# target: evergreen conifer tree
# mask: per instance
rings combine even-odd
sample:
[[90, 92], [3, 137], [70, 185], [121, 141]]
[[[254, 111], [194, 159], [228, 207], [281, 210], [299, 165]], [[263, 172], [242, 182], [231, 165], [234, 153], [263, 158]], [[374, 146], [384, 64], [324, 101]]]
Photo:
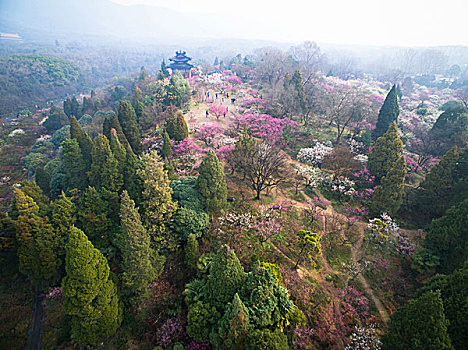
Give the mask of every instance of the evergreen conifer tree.
[[52, 205], [51, 219], [51, 223], [55, 230], [57, 235], [58, 245], [58, 253], [64, 260], [65, 254], [65, 246], [68, 239], [68, 235], [71, 227], [75, 224], [76, 220], [76, 211], [75, 204], [62, 192], [58, 199], [55, 200]]
[[119, 172], [119, 165], [111, 151], [109, 142], [105, 136], [101, 134], [99, 134], [96, 139], [92, 152], [92, 159], [91, 170], [89, 174], [90, 183], [97, 188], [104, 187], [111, 191], [119, 191], [123, 184], [123, 174]]
[[40, 166], [41, 167], [36, 168], [35, 179], [37, 184], [41, 189], [46, 196], [48, 196], [50, 192], [50, 184], [51, 178], [50, 174], [46, 171], [45, 172], [44, 167]]
[[167, 132], [168, 131], [164, 131], [163, 139], [163, 143], [161, 153], [162, 158], [165, 159], [169, 157], [171, 155], [172, 149], [171, 141]]
[[399, 308], [391, 317], [388, 327], [388, 334], [382, 338], [382, 350], [405, 350], [409, 349], [416, 350], [449, 350], [453, 349], [450, 338], [447, 332], [448, 322], [445, 317], [440, 291], [429, 291], [418, 298]]
[[[38, 215], [41, 217], [45, 217], [49, 215], [50, 211], [49, 198], [43, 194], [42, 189], [34, 182], [30, 182], [26, 180], [20, 183], [21, 187], [20, 188], [22, 193], [27, 196], [32, 198], [32, 199], [39, 208]], [[12, 219], [16, 219], [19, 215], [18, 210], [16, 203], [16, 195], [13, 199], [11, 207], [8, 213]]]
[[78, 101], [77, 101], [75, 96], [74, 95], [71, 99], [70, 110], [71, 115], [76, 116], [74, 117], [79, 118], [81, 117], [80, 108]]
[[245, 281], [246, 276], [243, 268], [234, 251], [227, 246], [223, 246], [217, 252], [211, 264], [210, 273], [205, 288], [205, 293], [207, 301], [220, 309], [224, 308], [226, 304], [233, 300], [234, 294], [238, 292]]
[[143, 300], [148, 294], [149, 284], [161, 273], [164, 262], [164, 258], [157, 256], [150, 246], [150, 238], [146, 230], [143, 226], [137, 209], [125, 190], [124, 190], [121, 196], [121, 207], [120, 211], [121, 229], [120, 233], [117, 237], [117, 244], [120, 250], [122, 258], [121, 266], [122, 272], [122, 294], [129, 299], [130, 303], [136, 305]]
[[89, 170], [91, 166], [92, 159], [92, 155], [93, 143], [91, 139], [87, 133], [83, 130], [75, 117], [71, 115], [70, 120], [70, 135], [71, 139], [75, 139], [77, 140], [81, 150], [86, 169]]
[[196, 236], [192, 233], [193, 234], [189, 234], [185, 248], [185, 261], [187, 266], [192, 269], [196, 269], [196, 265], [198, 260], [199, 249], [198, 242]]
[[197, 181], [197, 189], [202, 196], [206, 211], [210, 214], [212, 214], [219, 210], [223, 209], [226, 205], [227, 191], [227, 187], [222, 164], [212, 149], [204, 159], [199, 168], [199, 175]]
[[124, 147], [119, 140], [115, 129], [111, 129], [111, 135], [109, 140], [112, 153], [117, 163], [117, 169], [118, 173], [124, 176], [124, 170], [126, 162], [127, 156], [126, 151]]
[[163, 169], [163, 165], [160, 161], [160, 158], [155, 151], [144, 157], [145, 167], [137, 172], [144, 181], [144, 189], [142, 194], [143, 220], [153, 242], [156, 251], [163, 249], [175, 250], [178, 245], [178, 240], [176, 236], [170, 232], [169, 227], [173, 219], [173, 215], [177, 208], [177, 203], [171, 200], [172, 190], [169, 186], [170, 182], [165, 171]]
[[15, 223], [17, 232], [19, 267], [20, 272], [27, 275], [34, 286], [38, 288], [44, 288], [56, 285], [59, 281], [62, 262], [56, 253], [60, 242], [53, 228], [48, 222], [47, 218], [41, 218], [39, 215], [39, 208], [32, 198], [26, 195], [19, 189], [14, 189], [15, 196], [18, 213], [18, 218]]
[[66, 246], [66, 276], [63, 281], [63, 290], [65, 297], [65, 311], [71, 318], [72, 324], [71, 333], [74, 340], [82, 346], [95, 343], [115, 333], [122, 320], [122, 312], [115, 285], [109, 277], [110, 268], [106, 259], [91, 243], [83, 232], [75, 227], [71, 227], [68, 244]]
[[[118, 120], [121, 126], [122, 130], [132, 149], [135, 154], [140, 154], [142, 151], [142, 145], [140, 136], [140, 132], [138, 126], [135, 111], [130, 102], [128, 101], [120, 101], [120, 104], [118, 114]], [[118, 131], [116, 127], [117, 132]]]
[[86, 188], [88, 184], [88, 179], [86, 173], [86, 167], [81, 150], [78, 143], [77, 139], [67, 139], [62, 142], [63, 156], [64, 167], [66, 175], [66, 188], [71, 189], [76, 188], [82, 190]]
[[93, 245], [100, 249], [110, 247], [115, 237], [120, 230], [119, 215], [119, 197], [117, 193], [103, 189], [97, 190], [93, 187], [88, 187], [81, 197], [80, 206], [78, 210], [78, 223], [80, 228], [87, 232], [88, 238], [92, 241]]
[[386, 133], [382, 136], [378, 138], [374, 145], [371, 153], [369, 154], [367, 167], [371, 174], [371, 175], [375, 176], [376, 183], [379, 184], [382, 177], [386, 175], [387, 173], [394, 165], [400, 157], [403, 149], [403, 144], [398, 135], [398, 129], [396, 123], [394, 122], [390, 124], [390, 125]]
[[406, 176], [405, 161], [403, 156], [400, 157], [381, 180], [381, 184], [375, 188], [372, 203], [373, 211], [377, 214], [387, 213], [392, 216], [396, 214], [401, 205], [403, 200], [405, 176]]
[[65, 101], [63, 103], [63, 109], [65, 114], [69, 117], [73, 116], [72, 115], [71, 108], [71, 101], [70, 97], [67, 97]]
[[453, 146], [443, 157], [438, 164], [434, 166], [426, 176], [425, 180], [420, 185], [420, 187], [416, 197], [416, 204], [424, 218], [428, 221], [433, 218], [442, 216], [448, 208], [450, 204], [456, 177], [457, 164], [459, 157], [457, 150], [457, 146]]
[[247, 336], [252, 328], [249, 323], [249, 311], [242, 301], [237, 293], [236, 293], [231, 303], [229, 303], [223, 316], [219, 323], [218, 332], [211, 335], [211, 343], [220, 348], [231, 349], [238, 349], [240, 350], [245, 349]]
[[169, 115], [166, 120], [165, 129], [171, 139], [175, 141], [180, 141], [188, 137], [188, 128], [184, 116], [181, 111], [174, 112], [172, 106], [169, 110]]
[[163, 62], [162, 60], [160, 71], [161, 69], [161, 75], [162, 73], [163, 77], [169, 77], [169, 75], [170, 75], [168, 70], [164, 59], [163, 58]]
[[372, 133], [372, 137], [375, 141], [380, 137], [387, 131], [389, 127], [393, 122], [397, 123], [400, 110], [399, 108], [398, 101], [397, 90], [394, 84], [392, 88], [388, 93], [384, 102], [379, 112], [378, 119], [376, 126]]

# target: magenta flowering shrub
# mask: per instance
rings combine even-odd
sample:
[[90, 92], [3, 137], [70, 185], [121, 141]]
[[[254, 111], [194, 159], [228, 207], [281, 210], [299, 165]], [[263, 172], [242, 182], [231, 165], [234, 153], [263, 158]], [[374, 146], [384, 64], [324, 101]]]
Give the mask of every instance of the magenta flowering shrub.
[[344, 314], [348, 315], [352, 315], [352, 317], [361, 322], [365, 320], [369, 317], [369, 300], [359, 291], [348, 285], [347, 287], [338, 291], [338, 296], [341, 300], [342, 308]]
[[180, 316], [176, 316], [176, 317], [168, 319], [156, 332], [156, 343], [166, 349], [172, 346], [184, 336], [184, 327], [182, 324]]
[[194, 168], [195, 165], [200, 163], [202, 159], [207, 151], [196, 144], [196, 142], [191, 139], [185, 139], [173, 145], [171, 158], [176, 159], [176, 169], [179, 175], [189, 175]]
[[253, 98], [243, 102], [240, 106], [240, 107], [245, 108], [247, 109], [255, 106], [257, 107], [263, 104], [264, 102], [265, 101], [259, 98]]
[[214, 104], [209, 108], [209, 113], [217, 117], [218, 118], [222, 115], [226, 113], [227, 113], [227, 108], [223, 106]]
[[199, 140], [203, 141], [206, 145], [207, 146], [211, 146], [215, 142], [214, 141], [219, 134], [223, 134], [223, 129], [220, 127], [216, 125], [212, 124], [208, 124], [201, 127], [199, 131], [198, 131], [196, 135]]
[[298, 123], [288, 118], [275, 118], [267, 114], [254, 114], [246, 113], [235, 118], [233, 124], [239, 131], [246, 125], [250, 135], [272, 142], [277, 142], [282, 141], [287, 134], [294, 135], [298, 127]]
[[218, 158], [224, 160], [228, 160], [231, 155], [233, 150], [235, 149], [235, 145], [224, 145], [215, 150], [215, 152]]
[[227, 82], [228, 82], [233, 85], [240, 85], [242, 84], [242, 80], [238, 77], [234, 75], [232, 75], [227, 78]]

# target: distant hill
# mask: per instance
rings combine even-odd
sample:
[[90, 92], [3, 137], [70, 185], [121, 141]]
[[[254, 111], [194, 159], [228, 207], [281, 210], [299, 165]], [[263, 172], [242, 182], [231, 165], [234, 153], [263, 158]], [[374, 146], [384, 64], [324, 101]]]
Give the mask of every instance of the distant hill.
[[47, 100], [59, 98], [63, 97], [68, 94], [74, 93], [84, 86], [84, 81], [78, 67], [63, 59], [38, 55], [11, 55], [7, 56], [0, 56], [0, 115], [15, 112], [20, 109], [33, 106], [37, 103], [42, 103]]

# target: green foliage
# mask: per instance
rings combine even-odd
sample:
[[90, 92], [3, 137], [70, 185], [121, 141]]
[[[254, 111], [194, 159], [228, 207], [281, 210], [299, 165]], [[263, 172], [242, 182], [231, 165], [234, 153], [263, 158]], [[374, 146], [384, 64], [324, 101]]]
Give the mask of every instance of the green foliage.
[[144, 155], [145, 167], [137, 172], [142, 178], [144, 182], [144, 189], [142, 194], [143, 222], [149, 233], [155, 249], [157, 251], [164, 249], [175, 250], [178, 246], [178, 238], [168, 229], [173, 220], [174, 213], [177, 209], [177, 203], [171, 200], [172, 190], [169, 186], [170, 181], [168, 179], [167, 174], [163, 169], [163, 165], [160, 161], [160, 157], [157, 155], [156, 151], [152, 151], [149, 155]]
[[91, 243], [83, 232], [73, 226], [70, 231], [68, 243], [66, 247], [66, 276], [63, 281], [63, 290], [65, 297], [64, 307], [67, 314], [71, 316], [72, 324], [72, 339], [81, 345], [93, 344], [115, 333], [122, 320], [122, 311], [118, 298], [116, 286], [109, 278], [109, 267], [106, 259]]
[[193, 234], [189, 234], [187, 240], [187, 242], [185, 248], [185, 259], [186, 265], [190, 268], [194, 270], [196, 269], [197, 261], [198, 261], [199, 249], [198, 242], [196, 236]]
[[451, 201], [451, 197], [454, 195], [453, 190], [455, 183], [457, 164], [459, 157], [456, 146], [447, 152], [438, 164], [434, 166], [426, 176], [425, 180], [421, 183], [415, 197], [413, 205], [421, 218], [426, 223], [432, 219], [443, 215], [449, 206]]
[[66, 175], [66, 188], [71, 189], [76, 188], [81, 190], [85, 189], [88, 185], [88, 178], [86, 174], [86, 168], [82, 153], [77, 140], [75, 139], [67, 139], [62, 142], [63, 155], [63, 159], [64, 167]]
[[0, 58], [0, 77], [5, 83], [0, 84], [0, 114], [12, 113], [18, 110], [34, 106], [36, 104], [55, 99], [82, 88], [84, 82], [79, 68], [75, 65], [66, 60], [60, 58], [40, 55], [2, 55]]
[[424, 246], [427, 249], [434, 255], [440, 258], [440, 262], [439, 271], [443, 273], [450, 273], [455, 269], [461, 267], [468, 258], [468, 198], [462, 202], [451, 208], [447, 211], [446, 215], [438, 219], [433, 220], [427, 228], [427, 234], [425, 239]]
[[15, 222], [3, 212], [0, 212], [0, 263], [2, 267], [0, 274], [1, 278], [11, 275], [17, 272], [18, 268], [18, 261], [16, 252], [17, 248], [16, 231]]
[[76, 220], [76, 211], [75, 204], [62, 192], [58, 199], [53, 202], [51, 206], [52, 210], [51, 215], [51, 223], [55, 230], [57, 235], [58, 244], [57, 246], [59, 255], [64, 258], [65, 254], [65, 245], [67, 241], [70, 228], [75, 224]]
[[199, 176], [197, 180], [197, 188], [202, 197], [206, 210], [210, 215], [222, 209], [226, 206], [227, 188], [225, 177], [222, 164], [212, 149], [210, 150], [207, 156], [203, 160], [199, 168]]
[[315, 256], [321, 254], [321, 243], [320, 245], [321, 238], [318, 234], [310, 231], [304, 230], [300, 230], [297, 232], [298, 240], [298, 248], [300, 248], [299, 257], [296, 263], [296, 269], [303, 257], [306, 257], [308, 261], [315, 261]]
[[81, 150], [86, 169], [90, 171], [92, 161], [92, 157], [93, 143], [89, 136], [82, 128], [74, 116], [70, 116], [70, 137], [77, 140]]
[[218, 323], [218, 328], [217, 333], [213, 332], [210, 336], [211, 343], [215, 345], [216, 348], [229, 349], [244, 349], [247, 336], [250, 330], [251, 326], [249, 323], [249, 311], [238, 296], [237, 292], [234, 296], [233, 301], [227, 305], [224, 315]]
[[448, 322], [445, 317], [440, 291], [430, 291], [425, 293], [416, 299], [401, 307], [393, 314], [388, 325], [388, 334], [382, 337], [382, 350], [405, 350], [409, 349], [416, 350], [434, 350], [453, 349], [447, 330]]
[[117, 193], [109, 191], [105, 189], [97, 190], [93, 187], [88, 187], [88, 189], [83, 193], [78, 211], [78, 226], [87, 233], [87, 235], [94, 245], [100, 249], [105, 248], [109, 248], [114, 239], [120, 230], [119, 215], [119, 198]]
[[273, 327], [283, 330], [288, 324], [288, 317], [294, 307], [293, 303], [289, 298], [289, 293], [284, 287], [280, 286], [276, 283], [276, 276], [268, 269], [262, 267], [258, 264], [248, 274], [239, 294], [245, 305], [249, 309], [250, 324], [256, 328]]
[[25, 168], [29, 171], [34, 172], [37, 167], [40, 166], [44, 166], [47, 161], [47, 155], [40, 153], [31, 152], [26, 156], [23, 159], [23, 164]]
[[452, 147], [457, 146], [460, 148], [466, 147], [468, 142], [468, 113], [466, 107], [460, 103], [450, 106], [440, 115], [430, 131], [429, 134], [431, 136], [432, 150], [435, 155], [441, 155], [448, 151]]
[[204, 212], [197, 212], [191, 209], [183, 207], [179, 207], [174, 214], [173, 219], [173, 229], [176, 234], [183, 240], [187, 240], [188, 236], [193, 234], [196, 238], [200, 238], [206, 233], [207, 227], [209, 223], [209, 219], [208, 215]]
[[128, 195], [127, 191], [123, 191], [121, 198], [120, 213], [121, 229], [120, 233], [116, 238], [116, 244], [120, 250], [122, 258], [121, 266], [122, 272], [122, 294], [127, 297], [130, 303], [136, 306], [148, 296], [149, 286], [152, 281], [161, 273], [165, 259], [156, 255], [150, 246], [150, 239], [146, 230], [143, 226], [137, 209]]
[[403, 144], [398, 135], [398, 129], [396, 123], [392, 122], [387, 131], [383, 136], [378, 138], [374, 145], [371, 153], [369, 154], [367, 167], [371, 174], [371, 175], [375, 176], [376, 183], [379, 184], [382, 177], [385, 176], [398, 160], [400, 157], [402, 152]]
[[178, 202], [179, 206], [199, 212], [204, 210], [201, 196], [197, 189], [197, 177], [192, 176], [188, 176], [172, 181], [170, 185], [173, 191], [172, 197], [173, 201]]
[[245, 349], [250, 350], [289, 350], [288, 340], [285, 334], [284, 334], [278, 329], [272, 331], [268, 329], [257, 329], [249, 334], [249, 340], [247, 345]]
[[169, 110], [169, 115], [166, 120], [165, 127], [165, 131], [172, 140], [176, 141], [180, 141], [188, 137], [188, 128], [184, 116], [181, 111], [177, 110], [175, 113], [172, 107]]
[[171, 154], [172, 153], [171, 148], [172, 148], [171, 143], [171, 141], [168, 134], [166, 130], [164, 132], [163, 139], [163, 143], [161, 151], [161, 155], [163, 159], [164, 159], [168, 158]]
[[216, 308], [208, 303], [204, 303], [199, 301], [191, 306], [187, 315], [187, 332], [190, 337], [196, 341], [201, 342], [209, 340], [210, 333], [211, 329], [216, 323], [219, 319], [220, 315]]
[[119, 109], [118, 114], [118, 120], [121, 126], [122, 130], [132, 149], [135, 154], [141, 154], [142, 150], [142, 145], [140, 136], [140, 132], [138, 126], [135, 111], [129, 101], [120, 101]]
[[226, 246], [219, 249], [212, 262], [210, 268], [210, 273], [205, 287], [206, 299], [211, 304], [221, 308], [225, 306], [228, 302], [232, 301], [234, 294], [238, 291], [245, 281], [246, 276], [238, 258], [233, 250]]
[[420, 291], [421, 294], [429, 290], [434, 291], [440, 290], [444, 310], [445, 318], [449, 321], [448, 330], [452, 343], [456, 349], [463, 349], [468, 342], [468, 334], [466, 330], [468, 326], [468, 321], [467, 317], [468, 311], [468, 290], [466, 287], [468, 284], [468, 266], [466, 262], [464, 267], [448, 275], [437, 275], [425, 286]]
[[70, 134], [70, 125], [66, 125], [53, 133], [51, 140], [52, 143], [57, 147], [59, 147], [64, 140], [71, 137]]
[[381, 184], [376, 187], [372, 200], [372, 210], [377, 214], [387, 213], [392, 216], [396, 214], [403, 201], [404, 187], [406, 172], [405, 165], [406, 165], [404, 157], [400, 155], [400, 158], [395, 162], [386, 175], [382, 177]]
[[44, 121], [43, 126], [50, 131], [55, 131], [60, 129], [66, 125], [69, 124], [69, 119], [66, 114], [65, 114], [61, 108], [53, 105], [50, 109], [49, 113], [48, 118]]
[[39, 217], [39, 208], [32, 198], [26, 195], [19, 189], [14, 189], [16, 205], [18, 212], [18, 218], [15, 223], [17, 232], [19, 268], [20, 272], [28, 276], [33, 285], [39, 288], [45, 288], [56, 285], [59, 281], [60, 277], [60, 269], [62, 262], [57, 253], [58, 248], [61, 243], [58, 236], [46, 218]]
[[[34, 182], [30, 182], [25, 180], [25, 181], [21, 182], [20, 185], [21, 192], [26, 196], [30, 197], [38, 207], [38, 216], [44, 217], [48, 215], [50, 211], [49, 201], [48, 197], [44, 195], [40, 187]], [[16, 197], [12, 200], [12, 204], [9, 212], [9, 216], [14, 219], [15, 219], [20, 215], [16, 204]]]
[[109, 142], [105, 136], [101, 134], [99, 134], [95, 141], [95, 143], [92, 152], [92, 160], [91, 169], [89, 174], [90, 184], [98, 188], [102, 187], [112, 191], [119, 191], [123, 184], [123, 174], [119, 170], [119, 166], [118, 162], [112, 153], [110, 147]]
[[386, 132], [393, 122], [397, 123], [400, 110], [398, 103], [397, 89], [394, 84], [392, 88], [388, 93], [384, 102], [379, 112], [378, 119], [376, 126], [372, 133], [372, 137], [375, 141], [380, 137]]

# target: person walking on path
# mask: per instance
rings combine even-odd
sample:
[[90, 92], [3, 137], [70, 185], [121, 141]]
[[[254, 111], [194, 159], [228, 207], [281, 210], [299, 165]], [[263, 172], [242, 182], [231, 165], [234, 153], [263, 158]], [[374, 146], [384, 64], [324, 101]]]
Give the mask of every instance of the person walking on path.
[[208, 108], [207, 110], [206, 108], [206, 118], [208, 118], [209, 112]]

